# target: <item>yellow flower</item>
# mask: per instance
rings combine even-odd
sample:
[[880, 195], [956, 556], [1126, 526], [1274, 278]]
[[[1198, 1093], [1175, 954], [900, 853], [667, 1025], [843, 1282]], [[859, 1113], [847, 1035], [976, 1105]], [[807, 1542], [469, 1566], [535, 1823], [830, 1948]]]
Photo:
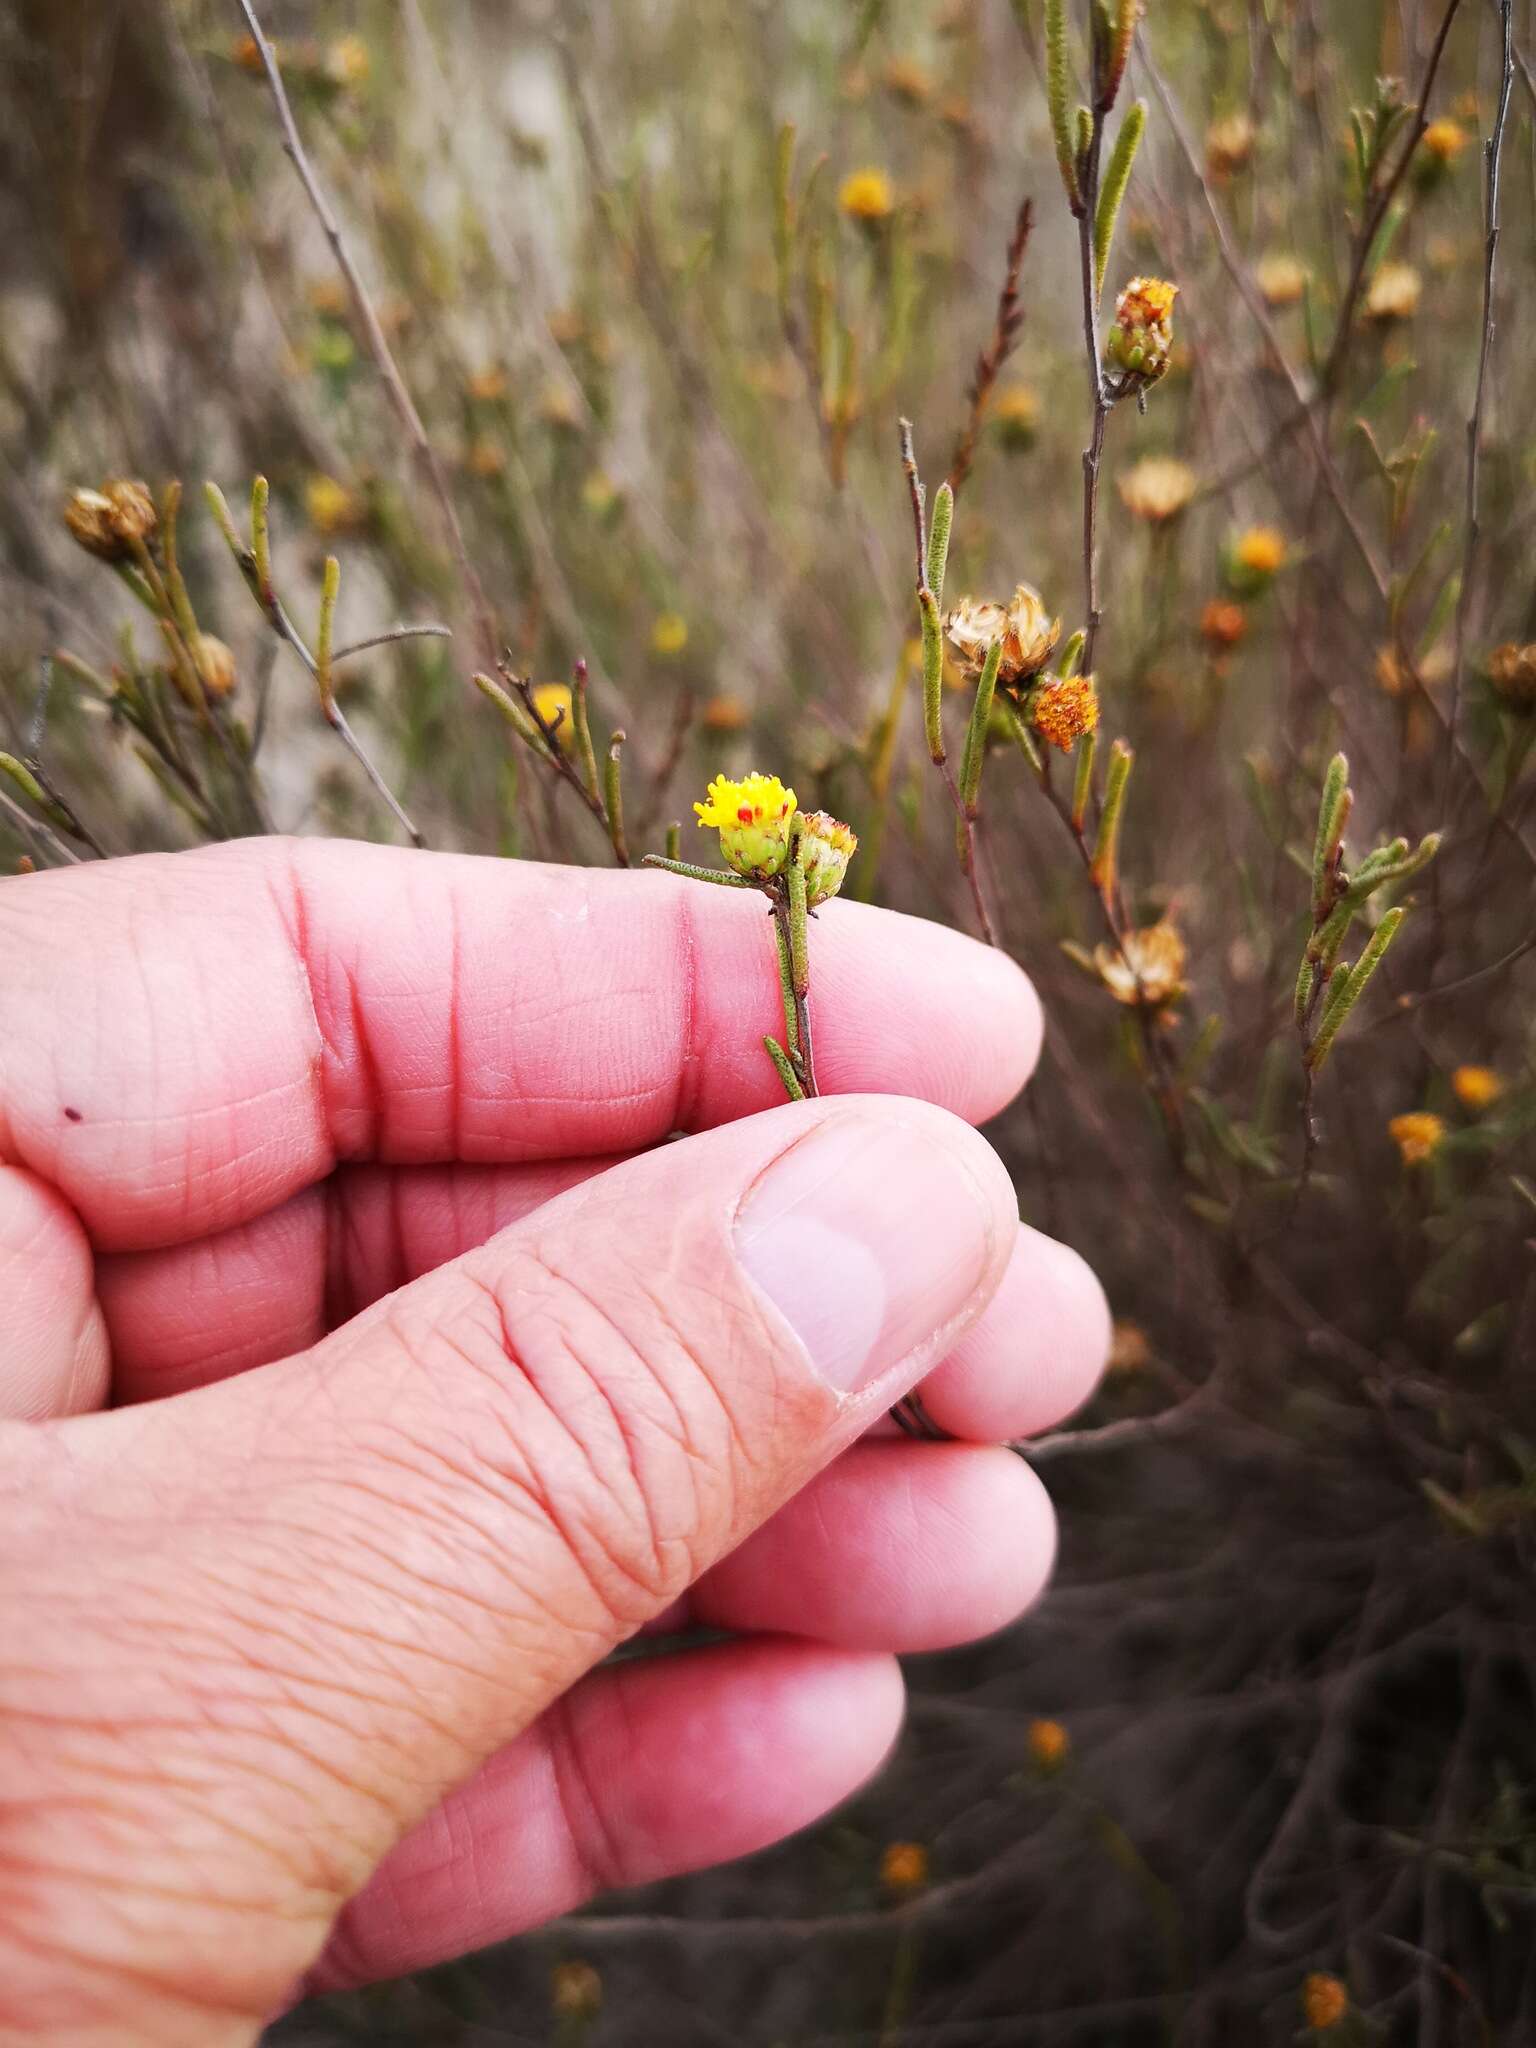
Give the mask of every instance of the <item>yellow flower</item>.
[[1429, 1161], [1439, 1148], [1445, 1136], [1446, 1127], [1442, 1118], [1432, 1112], [1416, 1111], [1398, 1115], [1389, 1121], [1388, 1133], [1397, 1145], [1404, 1165], [1412, 1167]]
[[1015, 383], [999, 388], [993, 399], [990, 416], [994, 433], [1003, 446], [1013, 452], [1023, 452], [1033, 445], [1038, 427], [1040, 404], [1038, 395], [1031, 386], [1021, 383]]
[[997, 681], [1006, 688], [1041, 672], [1060, 639], [1061, 619], [1049, 620], [1039, 594], [1029, 585], [1020, 583], [1007, 606], [965, 597], [949, 612], [944, 627], [964, 672], [973, 677], [980, 675], [992, 643], [1002, 642]]
[[550, 682], [534, 686], [532, 700], [536, 713], [546, 729], [553, 727], [555, 740], [563, 748], [569, 747], [573, 741], [572, 696], [571, 688], [563, 682]]
[[1094, 677], [1078, 675], [1067, 678], [1046, 677], [1027, 699], [1026, 710], [1029, 722], [1040, 736], [1063, 752], [1070, 752], [1078, 739], [1098, 727], [1100, 712]]
[[1116, 1319], [1113, 1324], [1111, 1343], [1106, 1369], [1111, 1372], [1132, 1373], [1142, 1370], [1151, 1362], [1152, 1352], [1150, 1343], [1144, 1330], [1132, 1321]]
[[880, 1865], [880, 1882], [883, 1889], [897, 1896], [909, 1895], [923, 1889], [928, 1882], [929, 1862], [927, 1850], [923, 1845], [913, 1842], [892, 1842], [883, 1852]]
[[888, 219], [894, 209], [895, 201], [891, 180], [882, 169], [869, 167], [854, 172], [844, 179], [838, 194], [838, 205], [846, 216], [866, 226], [876, 226]]
[[1524, 713], [1536, 711], [1536, 644], [1520, 646], [1514, 643], [1506, 643], [1493, 650], [1488, 659], [1487, 670], [1491, 688], [1507, 708]]
[[750, 713], [747, 704], [738, 696], [722, 694], [707, 700], [701, 714], [701, 722], [707, 731], [728, 732], [741, 730], [749, 723]]
[[490, 436], [482, 435], [472, 440], [466, 448], [464, 456], [465, 466], [472, 475], [484, 479], [491, 478], [501, 474], [505, 467], [505, 454], [500, 445]]
[[1253, 125], [1246, 113], [1238, 112], [1215, 121], [1208, 129], [1206, 139], [1207, 166], [1211, 176], [1217, 179], [1226, 179], [1245, 168], [1251, 158], [1255, 139]]
[[1456, 1068], [1450, 1077], [1452, 1089], [1458, 1100], [1463, 1106], [1475, 1112], [1491, 1106], [1503, 1093], [1503, 1081], [1496, 1071], [1486, 1066], [1476, 1065], [1463, 1065]]
[[66, 502], [63, 519], [71, 535], [81, 547], [99, 559], [110, 562], [126, 561], [134, 552], [134, 542], [149, 542], [158, 528], [158, 513], [153, 499], [145, 483], [122, 478], [105, 481], [99, 489], [77, 488]]
[[340, 88], [354, 87], [365, 83], [370, 73], [371, 60], [368, 48], [362, 38], [353, 33], [337, 38], [326, 50], [323, 69], [326, 77], [332, 84]]
[[1380, 265], [1373, 276], [1365, 297], [1364, 311], [1367, 318], [1382, 325], [1410, 319], [1417, 313], [1422, 292], [1422, 277], [1414, 266], [1401, 262], [1388, 262]]
[[1057, 1720], [1036, 1718], [1029, 1723], [1026, 1733], [1026, 1745], [1031, 1758], [1041, 1770], [1049, 1772], [1059, 1769], [1069, 1756], [1070, 1739], [1066, 1730]]
[[1103, 984], [1116, 1001], [1128, 1006], [1163, 1007], [1179, 999], [1185, 991], [1184, 973], [1188, 954], [1182, 937], [1174, 925], [1167, 919], [1126, 934], [1122, 947], [1102, 943], [1095, 948], [1094, 963]]
[[1245, 636], [1248, 625], [1248, 616], [1242, 605], [1230, 600], [1212, 599], [1203, 607], [1200, 619], [1200, 631], [1208, 646], [1216, 652], [1223, 652], [1237, 645]]
[[753, 772], [738, 781], [720, 774], [710, 782], [706, 802], [694, 804], [700, 826], [719, 830], [722, 856], [734, 870], [753, 879], [765, 880], [781, 872], [789, 851], [791, 822], [796, 808], [796, 795], [776, 777]]
[[653, 653], [664, 656], [670, 656], [680, 653], [687, 645], [689, 634], [688, 622], [681, 614], [674, 612], [665, 612], [658, 617], [653, 626], [650, 643]]
[[328, 475], [318, 474], [310, 478], [305, 488], [305, 505], [310, 524], [319, 533], [325, 535], [343, 531], [356, 525], [359, 519], [359, 507], [356, 497], [346, 486]]
[[839, 893], [850, 861], [858, 846], [858, 838], [849, 826], [824, 811], [801, 814], [801, 840], [807, 887], [807, 905], [813, 909]]
[[1260, 525], [1243, 529], [1230, 540], [1225, 555], [1224, 565], [1227, 583], [1234, 594], [1240, 597], [1253, 597], [1262, 593], [1287, 561], [1288, 549], [1284, 535], [1275, 527]]
[[1308, 269], [1294, 256], [1274, 251], [1261, 258], [1256, 268], [1256, 279], [1260, 290], [1267, 303], [1274, 308], [1286, 307], [1300, 302], [1304, 297], [1309, 277]]
[[1349, 1999], [1345, 1985], [1335, 1976], [1321, 1972], [1308, 1974], [1304, 1982], [1302, 1992], [1302, 2006], [1306, 2023], [1315, 2030], [1322, 2031], [1335, 2027], [1349, 2010]]
[[1106, 354], [1113, 365], [1144, 383], [1152, 383], [1166, 374], [1172, 349], [1172, 309], [1179, 287], [1158, 278], [1135, 277], [1125, 286], [1116, 302], [1115, 319], [1106, 340]]
[[1470, 139], [1461, 124], [1450, 117], [1441, 117], [1428, 124], [1421, 139], [1421, 145], [1424, 152], [1439, 164], [1449, 166], [1461, 154]]
[[1123, 502], [1132, 515], [1154, 524], [1166, 522], [1178, 516], [1189, 505], [1198, 487], [1197, 474], [1186, 464], [1174, 457], [1148, 456], [1136, 463], [1120, 478], [1118, 487]]

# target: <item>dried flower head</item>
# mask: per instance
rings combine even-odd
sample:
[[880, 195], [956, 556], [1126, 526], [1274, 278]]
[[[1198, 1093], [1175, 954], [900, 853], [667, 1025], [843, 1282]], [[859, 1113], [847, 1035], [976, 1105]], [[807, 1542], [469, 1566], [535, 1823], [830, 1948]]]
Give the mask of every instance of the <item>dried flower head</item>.
[[1388, 1131], [1399, 1150], [1403, 1164], [1410, 1167], [1426, 1163], [1436, 1154], [1446, 1134], [1446, 1125], [1441, 1117], [1429, 1111], [1417, 1111], [1400, 1114], [1389, 1121]]
[[64, 521], [73, 538], [85, 550], [103, 561], [118, 562], [131, 558], [136, 542], [147, 542], [157, 530], [158, 516], [154, 501], [145, 483], [127, 479], [110, 479], [97, 489], [79, 488], [72, 493], [64, 509]]
[[1310, 272], [1295, 256], [1281, 252], [1271, 252], [1261, 258], [1256, 268], [1256, 280], [1263, 297], [1272, 308], [1284, 308], [1298, 303], [1305, 297]]
[[1330, 1974], [1318, 1972], [1307, 1975], [1302, 1988], [1302, 2007], [1306, 2023], [1315, 2030], [1323, 2031], [1333, 2028], [1344, 2018], [1349, 2009], [1348, 1993], [1341, 1980]]
[[807, 885], [807, 906], [813, 909], [839, 894], [850, 861], [858, 846], [858, 838], [849, 826], [824, 811], [801, 814], [802, 855]]
[[596, 1969], [587, 1962], [576, 1960], [557, 1963], [551, 1971], [550, 1982], [551, 2006], [558, 2017], [573, 2019], [594, 2019], [600, 2011], [602, 2004], [602, 1981]]
[[965, 674], [979, 676], [994, 641], [1002, 645], [997, 682], [1009, 688], [1041, 672], [1060, 639], [1061, 619], [1050, 619], [1037, 591], [1021, 582], [1008, 605], [965, 597], [949, 612], [944, 628]]
[[722, 856], [734, 870], [752, 879], [766, 880], [782, 872], [789, 851], [791, 822], [797, 805], [794, 791], [785, 787], [778, 777], [753, 772], [738, 781], [720, 774], [710, 782], [706, 801], [693, 805], [701, 827], [719, 830]]
[[1206, 156], [1208, 171], [1214, 179], [1223, 180], [1231, 177], [1245, 168], [1252, 158], [1255, 137], [1253, 123], [1246, 113], [1237, 112], [1213, 122], [1206, 132]]
[[882, 169], [867, 167], [854, 172], [845, 178], [839, 190], [838, 203], [844, 215], [866, 227], [878, 227], [890, 217], [895, 207], [894, 191], [890, 178]]
[[1158, 524], [1174, 519], [1188, 507], [1198, 488], [1197, 475], [1187, 464], [1173, 457], [1148, 456], [1134, 464], [1119, 480], [1119, 493], [1128, 511], [1149, 523]]
[[1151, 1363], [1152, 1351], [1149, 1339], [1141, 1326], [1132, 1321], [1117, 1319], [1113, 1323], [1107, 1370], [1113, 1373], [1134, 1373], [1145, 1369]]
[[1050, 1772], [1059, 1769], [1065, 1762], [1070, 1752], [1070, 1738], [1063, 1724], [1052, 1719], [1037, 1718], [1030, 1721], [1026, 1733], [1026, 1746], [1031, 1759], [1040, 1770]]
[[1179, 287], [1152, 277], [1135, 277], [1125, 286], [1116, 302], [1115, 318], [1106, 339], [1106, 354], [1112, 365], [1146, 385], [1165, 375], [1173, 347], [1172, 309]]
[[1451, 1073], [1451, 1087], [1458, 1101], [1467, 1109], [1478, 1112], [1489, 1107], [1501, 1097], [1504, 1087], [1503, 1079], [1493, 1068], [1480, 1065], [1461, 1065]]
[[1216, 598], [1208, 601], [1202, 609], [1200, 620], [1200, 632], [1208, 647], [1218, 653], [1230, 650], [1244, 638], [1248, 628], [1248, 614], [1242, 605], [1234, 601]]
[[929, 1854], [923, 1845], [915, 1842], [894, 1842], [887, 1845], [882, 1855], [879, 1872], [881, 1888], [895, 1896], [908, 1896], [923, 1889], [929, 1880]]
[[1064, 752], [1070, 752], [1079, 738], [1095, 730], [1099, 724], [1100, 710], [1094, 676], [1075, 675], [1067, 678], [1045, 677], [1027, 698], [1026, 712], [1029, 723], [1042, 738]]
[[1521, 645], [1506, 642], [1493, 650], [1488, 659], [1487, 670], [1490, 686], [1505, 708], [1523, 714], [1536, 713], [1536, 644]]
[[999, 442], [1010, 452], [1025, 452], [1033, 445], [1037, 434], [1040, 409], [1039, 396], [1031, 386], [1021, 383], [1013, 383], [1001, 387], [994, 396], [990, 410], [992, 429]]
[[1403, 262], [1387, 262], [1380, 265], [1373, 276], [1364, 300], [1364, 312], [1368, 319], [1379, 324], [1390, 324], [1410, 319], [1418, 312], [1422, 291], [1422, 276], [1413, 265]]
[[688, 623], [680, 613], [669, 611], [658, 616], [653, 625], [650, 644], [653, 652], [662, 656], [668, 657], [678, 654], [687, 646], [689, 635]]
[[1165, 1007], [1177, 1001], [1185, 992], [1186, 947], [1181, 934], [1167, 919], [1128, 933], [1119, 947], [1103, 943], [1095, 948], [1093, 960], [1101, 981], [1116, 1001], [1128, 1006]]
[[195, 637], [191, 651], [205, 691], [210, 698], [224, 699], [234, 691], [238, 679], [233, 652], [223, 640], [209, 633], [199, 632]]

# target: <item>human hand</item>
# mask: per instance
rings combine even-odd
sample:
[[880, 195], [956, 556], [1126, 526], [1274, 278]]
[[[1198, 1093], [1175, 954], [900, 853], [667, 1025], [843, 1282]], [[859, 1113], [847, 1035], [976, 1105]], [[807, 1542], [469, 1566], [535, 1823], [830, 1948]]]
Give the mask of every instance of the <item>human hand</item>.
[[[760, 1043], [778, 1004], [756, 900], [670, 881], [334, 844], [270, 841], [32, 876], [0, 887], [0, 1413], [0, 1808], [0, 2039], [243, 2044], [297, 1991], [392, 1975], [519, 1931], [591, 1895], [748, 1852], [813, 1820], [879, 1765], [901, 1718], [895, 1652], [935, 1648], [994, 1630], [1028, 1605], [1049, 1570], [1053, 1523], [1039, 1482], [995, 1441], [1059, 1420], [1092, 1385], [1108, 1338], [1103, 1299], [1076, 1255], [1019, 1225], [1008, 1176], [966, 1121], [994, 1114], [1024, 1082], [1039, 1045], [1036, 999], [1008, 961], [943, 928], [836, 902], [814, 936], [821, 1100], [781, 1106]], [[728, 1643], [594, 1668], [637, 1629], [695, 1623], [733, 1632]], [[866, 1434], [919, 1378], [929, 1413], [962, 1442], [928, 1445]]]

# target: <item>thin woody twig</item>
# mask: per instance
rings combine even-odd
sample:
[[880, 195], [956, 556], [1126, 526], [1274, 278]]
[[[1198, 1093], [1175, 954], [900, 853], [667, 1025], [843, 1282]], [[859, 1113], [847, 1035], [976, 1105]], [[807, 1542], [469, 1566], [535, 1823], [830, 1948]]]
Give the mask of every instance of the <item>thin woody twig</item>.
[[991, 338], [978, 353], [969, 390], [969, 411], [950, 463], [948, 480], [957, 498], [972, 466], [978, 432], [985, 409], [1002, 368], [1015, 348], [1025, 315], [1019, 303], [1019, 280], [1033, 223], [1032, 200], [1027, 197], [1021, 202], [1007, 250], [1003, 283], [999, 295]]
[[440, 622], [423, 622], [415, 624], [398, 624], [388, 629], [350, 643], [333, 651], [331, 657], [332, 665], [379, 646], [419, 637], [452, 638], [452, 630]]
[[237, 0], [260, 57], [277, 113], [284, 146], [346, 282], [371, 355], [419, 467], [440, 508], [455, 563], [474, 612], [486, 659], [494, 661], [501, 643], [484, 587], [472, 562], [447, 477], [400, 370], [334, 212], [305, 151], [280, 72], [273, 45], [266, 36], [251, 0]]

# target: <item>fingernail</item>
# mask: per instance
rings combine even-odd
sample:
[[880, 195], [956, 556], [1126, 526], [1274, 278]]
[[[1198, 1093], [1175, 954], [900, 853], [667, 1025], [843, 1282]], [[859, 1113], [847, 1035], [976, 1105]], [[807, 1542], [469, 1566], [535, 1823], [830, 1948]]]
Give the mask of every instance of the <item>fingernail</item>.
[[736, 1221], [736, 1247], [743, 1268], [797, 1334], [818, 1376], [840, 1392], [856, 1392], [936, 1346], [995, 1277], [1004, 1180], [1002, 1167], [981, 1138], [958, 1122], [894, 1103], [889, 1111], [838, 1111], [775, 1161], [752, 1189]]

